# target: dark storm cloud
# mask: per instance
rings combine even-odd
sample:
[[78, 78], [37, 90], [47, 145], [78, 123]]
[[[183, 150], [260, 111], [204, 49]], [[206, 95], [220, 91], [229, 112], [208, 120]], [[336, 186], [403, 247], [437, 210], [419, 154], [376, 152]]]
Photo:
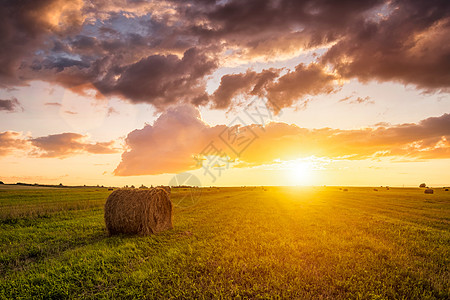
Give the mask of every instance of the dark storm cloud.
[[184, 100], [195, 103], [203, 99], [207, 100], [204, 77], [212, 72], [217, 66], [216, 61], [197, 49], [191, 48], [185, 52], [181, 59], [174, 55], [154, 55], [144, 58], [133, 64], [117, 69], [107, 75], [106, 79], [95, 83], [97, 87], [103, 94], [116, 94], [132, 100], [134, 102], [144, 102], [151, 103], [158, 107]]
[[91, 49], [97, 46], [98, 44], [97, 40], [95, 37], [91, 37], [82, 35], [77, 35], [71, 44], [72, 46], [73, 47], [77, 49]]
[[240, 94], [256, 95], [261, 96], [266, 88], [267, 84], [273, 82], [278, 77], [280, 70], [271, 69], [265, 70], [259, 73], [252, 71], [248, 71], [244, 73], [225, 75], [222, 78], [219, 86], [212, 96], [215, 108], [223, 109], [229, 107], [233, 99]]
[[332, 64], [342, 77], [349, 78], [357, 78], [362, 81], [376, 80], [383, 81], [397, 81], [406, 84], [412, 84], [427, 90], [448, 90], [450, 84], [450, 1], [431, 0], [429, 1], [391, 1], [389, 5], [390, 14], [378, 21], [367, 19], [358, 21], [344, 37], [325, 54], [323, 61]]
[[[365, 12], [378, 6], [383, 1], [358, 1], [354, 0], [346, 1], [303, 1], [293, 0], [267, 1], [255, 0], [243, 1], [235, 0], [233, 1], [189, 1], [192, 5], [180, 5], [180, 9], [184, 15], [194, 20], [191, 30], [196, 34], [207, 40], [211, 41], [222, 39], [229, 43], [243, 47], [251, 54], [258, 55], [274, 54], [292, 50], [292, 45], [298, 48], [306, 48], [318, 46], [334, 41], [341, 36], [345, 29], [349, 26]], [[273, 47], [265, 47], [268, 43]], [[186, 1], [175, 1], [181, 3]]]
[[320, 64], [311, 63], [310, 65], [298, 64], [294, 70], [287, 73], [279, 77], [280, 70], [271, 69], [263, 71], [259, 73], [248, 71], [245, 73], [226, 75], [222, 77], [221, 82], [218, 88], [214, 93], [212, 97], [216, 108], [225, 108], [230, 106], [233, 98], [239, 95], [262, 96], [266, 97], [273, 106], [272, 108], [276, 111], [283, 108], [292, 106], [300, 100], [306, 101], [305, 97], [309, 95], [326, 94], [333, 92], [336, 88], [335, 80], [337, 80], [336, 76], [328, 72]]
[[46, 69], [55, 69], [56, 72], [60, 72], [67, 68], [73, 67], [77, 67], [78, 69], [87, 68], [90, 66], [89, 62], [85, 60], [79, 60], [62, 57], [50, 57], [43, 61], [41, 65], [37, 66], [35, 66], [39, 71], [42, 66]]
[[2, 2], [0, 9], [0, 81], [2, 86], [23, 84], [18, 77], [17, 73], [22, 64], [22, 60], [32, 58], [36, 51], [40, 47], [44, 47], [45, 36], [56, 33], [66, 34], [81, 24], [81, 20], [80, 11], [76, 9], [80, 7], [82, 1], [74, 1], [67, 3], [61, 0], [44, 0], [40, 1], [30, 0], [17, 1], [13, 0], [7, 0]]
[[[442, 0], [418, 1], [356, 1], [307, 0], [189, 1], [71, 1], [53, 0], [29, 1], [6, 1], [0, 8], [0, 81], [2, 86], [22, 85], [31, 80], [42, 80], [59, 84], [79, 92], [88, 87], [107, 95], [117, 95], [136, 103], [145, 102], [162, 109], [175, 102], [188, 102], [222, 109], [237, 103], [235, 97], [266, 96], [280, 108], [298, 105], [307, 96], [334, 91], [335, 80], [353, 78], [363, 81], [393, 81], [411, 84], [428, 91], [448, 91], [450, 79], [450, 2]], [[205, 92], [207, 76], [227, 62], [269, 58], [273, 60], [296, 57], [302, 51], [316, 48], [330, 48], [312, 64], [299, 64], [296, 69], [280, 77], [281, 71], [273, 69], [258, 73], [252, 70], [241, 74], [230, 74], [223, 76], [220, 86], [211, 96]]]
[[22, 106], [21, 106], [19, 101], [16, 98], [12, 97], [14, 98], [3, 100], [4, 99], [0, 99], [0, 111], [14, 112], [16, 111], [23, 110]]
[[300, 99], [304, 99], [306, 95], [329, 94], [335, 90], [335, 86], [334, 82], [337, 78], [333, 74], [326, 72], [324, 68], [318, 64], [312, 63], [308, 65], [300, 64], [296, 66], [295, 70], [286, 74], [278, 79], [278, 81], [268, 86], [267, 91], [268, 92], [267, 96], [270, 102], [275, 103], [280, 108], [289, 107], [296, 103]]

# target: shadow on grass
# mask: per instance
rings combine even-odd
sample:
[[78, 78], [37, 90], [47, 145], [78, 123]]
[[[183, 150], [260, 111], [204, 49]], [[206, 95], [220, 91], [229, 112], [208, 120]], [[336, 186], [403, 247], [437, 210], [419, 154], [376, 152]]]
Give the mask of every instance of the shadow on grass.
[[74, 237], [69, 240], [60, 240], [53, 243], [43, 244], [31, 244], [24, 249], [24, 252], [17, 256], [11, 257], [0, 257], [0, 275], [4, 275], [10, 272], [22, 271], [37, 263], [40, 263], [46, 260], [58, 258], [68, 251], [79, 249], [89, 246], [99, 245], [99, 249], [103, 243], [109, 248], [118, 248], [130, 242], [144, 243], [158, 253], [163, 248], [170, 244], [172, 245], [183, 239], [188, 239], [192, 237], [192, 233], [179, 228], [170, 230], [156, 234], [146, 236], [129, 234], [109, 235], [105, 227], [101, 230], [97, 230], [92, 234], [85, 237]]
[[44, 261], [44, 260], [54, 258], [60, 256], [67, 251], [83, 247], [100, 242], [108, 238], [107, 233], [103, 231], [82, 239], [77, 239], [77, 238], [67, 241], [58, 241], [57, 243], [41, 244], [32, 244], [27, 246], [23, 249], [23, 252], [16, 256], [8, 257], [1, 257], [0, 275], [3, 275], [11, 271], [21, 271], [27, 269], [30, 265]]

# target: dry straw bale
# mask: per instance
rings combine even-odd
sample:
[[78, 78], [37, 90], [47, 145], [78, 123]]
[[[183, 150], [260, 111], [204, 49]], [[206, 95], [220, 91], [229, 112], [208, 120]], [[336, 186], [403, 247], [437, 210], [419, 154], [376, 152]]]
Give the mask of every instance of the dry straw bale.
[[158, 187], [163, 189], [170, 194], [171, 194], [171, 187], [169, 186], [158, 186]]
[[428, 189], [425, 189], [424, 193], [427, 194], [433, 194], [434, 192], [434, 190], [430, 188], [426, 188]]
[[118, 189], [111, 193], [108, 198], [105, 205], [105, 221], [108, 231], [111, 235], [121, 233], [147, 235], [159, 232], [173, 228], [172, 221], [172, 203], [170, 199], [170, 194], [165, 189], [157, 187], [152, 189]]

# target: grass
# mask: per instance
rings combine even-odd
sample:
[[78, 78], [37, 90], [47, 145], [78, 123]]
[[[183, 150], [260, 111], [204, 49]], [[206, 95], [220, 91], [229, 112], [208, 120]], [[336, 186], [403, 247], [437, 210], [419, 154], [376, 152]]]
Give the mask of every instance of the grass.
[[[334, 187], [312, 188], [272, 188], [265, 190], [258, 188], [235, 188], [205, 189], [195, 205], [176, 208], [174, 212], [174, 229], [157, 235], [145, 237], [127, 236], [108, 237], [104, 227], [102, 206], [109, 192], [102, 189], [10, 190], [0, 192], [0, 277], [0, 298], [40, 299], [81, 298], [85, 299], [150, 298], [244, 298], [361, 299], [449, 299], [450, 226], [450, 193], [437, 189], [433, 195], [425, 195], [421, 189], [395, 189], [375, 191], [368, 188], [350, 188], [346, 193]], [[175, 203], [189, 191], [174, 190], [172, 196]]]
[[94, 189], [70, 189], [58, 188], [52, 189], [38, 188], [34, 189], [29, 187], [16, 189], [11, 189], [11, 185], [4, 188], [0, 185], [0, 222], [8, 222], [8, 220], [15, 220], [24, 217], [40, 217], [47, 216], [55, 212], [62, 211], [76, 210], [102, 207], [109, 193], [105, 188]]

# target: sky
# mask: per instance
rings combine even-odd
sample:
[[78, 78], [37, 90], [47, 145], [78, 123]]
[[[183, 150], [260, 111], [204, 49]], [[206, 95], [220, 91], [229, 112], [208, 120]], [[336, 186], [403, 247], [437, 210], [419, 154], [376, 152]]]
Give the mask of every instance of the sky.
[[0, 181], [50, 184], [123, 186], [191, 184], [204, 186], [293, 185], [416, 186], [423, 182], [431, 186], [450, 186], [450, 1], [400, 1], [200, 0], [195, 1], [85, 0], [26, 0], [20, 1], [6, 0], [0, 9]]

